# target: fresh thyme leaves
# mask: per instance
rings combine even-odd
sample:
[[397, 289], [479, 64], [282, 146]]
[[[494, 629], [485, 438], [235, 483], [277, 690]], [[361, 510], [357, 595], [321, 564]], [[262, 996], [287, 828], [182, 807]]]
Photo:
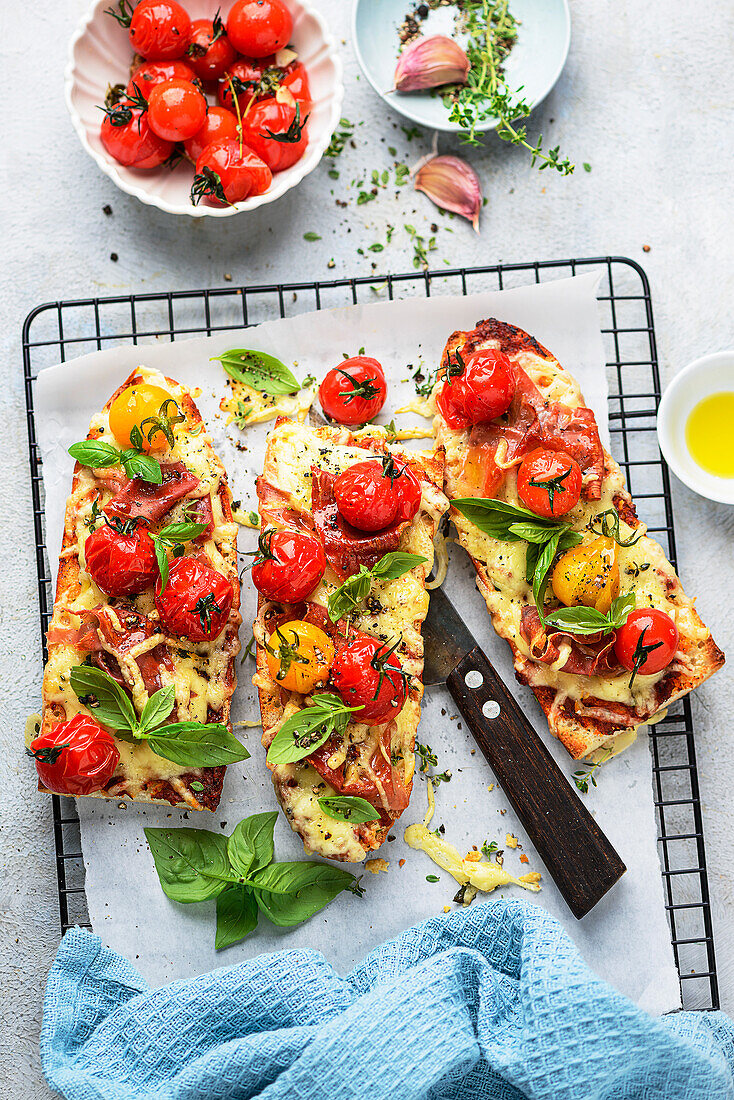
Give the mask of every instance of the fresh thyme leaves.
[[295, 393], [302, 387], [290, 370], [276, 357], [259, 351], [237, 348], [225, 352], [218, 356], [214, 356], [210, 361], [219, 361], [228, 375], [237, 381], [266, 394], [277, 396]]
[[323, 239], [320, 235], [313, 231], [309, 231], [303, 234], [303, 239], [309, 242], [313, 242]]
[[326, 796], [318, 799], [319, 806], [326, 815], [334, 819], [357, 825], [379, 820], [380, 815], [373, 805], [363, 798], [356, 796]]
[[142, 453], [140, 449], [133, 448], [121, 450], [101, 440], [84, 440], [69, 447], [68, 452], [76, 461], [85, 466], [103, 469], [121, 465], [129, 478], [138, 478], [153, 484], [162, 484], [161, 466], [157, 460]]
[[572, 778], [578, 790], [583, 794], [587, 794], [590, 786], [597, 787], [597, 782], [595, 774], [599, 767], [608, 761], [613, 754], [611, 750], [607, 750], [596, 762], [585, 769], [574, 772]]
[[255, 814], [241, 821], [229, 837], [199, 828], [146, 828], [145, 833], [162, 889], [168, 898], [180, 903], [189, 904], [216, 898], [216, 931], [215, 948], [219, 950], [238, 942], [255, 930], [260, 913], [277, 925], [288, 927], [302, 923], [328, 904], [343, 890], [363, 894], [354, 875], [338, 867], [313, 861], [275, 862], [273, 836], [277, 812]]
[[335, 130], [327, 147], [324, 153], [324, 158], [333, 159], [337, 158], [342, 152], [347, 142], [352, 139], [355, 129], [355, 125], [346, 118], [341, 118], [339, 122], [339, 128]]
[[430, 397], [436, 382], [439, 368], [427, 375], [423, 375], [423, 368], [419, 367], [412, 376], [415, 391], [418, 396], [424, 398]]
[[498, 851], [498, 844], [494, 841], [488, 842], [490, 841], [485, 840], [481, 847], [481, 852], [490, 860]]
[[429, 767], [436, 767], [438, 763], [437, 756], [428, 745], [422, 744], [416, 741], [414, 750], [415, 754], [419, 759], [421, 763], [419, 769], [421, 772], [426, 773]]
[[605, 614], [591, 607], [581, 606], [563, 607], [546, 615], [545, 622], [568, 633], [581, 635], [608, 634], [622, 626], [630, 613], [635, 609], [636, 602], [634, 593], [630, 592], [618, 597], [612, 601], [610, 611]]
[[588, 525], [589, 530], [597, 534], [614, 539], [617, 544], [623, 547], [633, 546], [643, 535], [642, 531], [635, 531], [626, 539], [622, 538], [620, 532], [620, 517], [615, 507], [611, 507], [594, 516]]
[[175, 686], [171, 684], [155, 692], [147, 701], [139, 717], [130, 698], [122, 687], [106, 672], [91, 665], [78, 665], [71, 668], [70, 683], [79, 700], [89, 707], [93, 716], [124, 740], [135, 741], [146, 740], [154, 753], [181, 765], [196, 767], [210, 767], [248, 759], [250, 754], [224, 725], [199, 723], [190, 721], [167, 723], [163, 721], [170, 715], [175, 703]]
[[464, 29], [468, 37], [466, 52], [470, 63], [467, 84], [444, 99], [450, 110], [449, 120], [459, 125], [461, 140], [472, 145], [481, 145], [481, 126], [497, 120], [497, 134], [503, 140], [526, 149], [530, 153], [532, 165], [538, 164], [540, 170], [551, 168], [565, 175], [571, 174], [575, 168], [569, 159], [560, 155], [559, 146], [545, 150], [541, 134], [534, 144], [527, 139], [527, 128], [522, 122], [530, 113], [533, 105], [522, 96], [522, 88], [512, 92], [507, 83], [503, 65], [517, 38], [517, 22], [509, 9], [509, 0], [463, 0]]
[[269, 747], [267, 754], [267, 762], [271, 764], [281, 764], [295, 762], [308, 756], [328, 740], [333, 734], [340, 735], [344, 733], [351, 714], [363, 707], [346, 707], [339, 696], [331, 693], [324, 692], [313, 696], [309, 705], [287, 719], [279, 729]]
[[411, 225], [405, 224], [404, 227], [410, 238], [413, 245], [414, 254], [413, 259], [413, 267], [427, 270], [429, 265], [428, 260], [428, 254], [437, 248], [435, 235], [427, 239], [420, 235], [415, 227]]

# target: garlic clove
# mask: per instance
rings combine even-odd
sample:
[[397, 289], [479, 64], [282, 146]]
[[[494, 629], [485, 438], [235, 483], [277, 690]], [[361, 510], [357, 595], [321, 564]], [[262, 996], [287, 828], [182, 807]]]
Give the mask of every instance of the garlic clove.
[[394, 90], [401, 92], [419, 91], [450, 84], [465, 84], [470, 66], [466, 53], [453, 39], [444, 35], [435, 35], [417, 39], [406, 46], [399, 57], [394, 76]]
[[427, 158], [417, 170], [414, 176], [414, 188], [426, 194], [438, 207], [458, 214], [468, 219], [477, 233], [479, 215], [482, 205], [482, 193], [479, 179], [473, 168], [465, 161], [458, 157], [449, 155], [440, 155]]

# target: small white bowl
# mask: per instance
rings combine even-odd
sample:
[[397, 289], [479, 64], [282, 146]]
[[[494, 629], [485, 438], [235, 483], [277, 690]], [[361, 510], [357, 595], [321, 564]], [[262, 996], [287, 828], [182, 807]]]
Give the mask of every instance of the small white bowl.
[[[675, 376], [664, 393], [659, 406], [657, 420], [657, 433], [661, 450], [668, 464], [680, 480], [695, 492], [717, 503], [734, 504], [734, 478], [723, 478], [707, 472], [698, 465], [690, 454], [685, 437], [686, 423], [691, 412], [700, 401], [714, 393], [734, 391], [734, 350], [707, 355], [692, 362]], [[732, 431], [732, 445], [734, 448], [734, 425]]]
[[[124, 192], [169, 213], [194, 217], [229, 217], [274, 201], [300, 182], [319, 162], [340, 119], [343, 96], [342, 65], [333, 40], [321, 16], [308, 0], [285, 0], [294, 17], [293, 45], [307, 70], [313, 101], [308, 127], [309, 144], [302, 158], [292, 167], [274, 175], [269, 191], [229, 207], [193, 206], [189, 197], [193, 168], [187, 161], [174, 169], [137, 170], [118, 164], [106, 151], [100, 141], [101, 110], [108, 84], [128, 83], [130, 64], [133, 54], [126, 29], [105, 12], [111, 0], [95, 0], [71, 40], [65, 78], [65, 97], [72, 121], [84, 147], [100, 168]], [[220, 4], [215, 0], [183, 0], [190, 18], [212, 18]], [[232, 3], [222, 5], [225, 15]]]

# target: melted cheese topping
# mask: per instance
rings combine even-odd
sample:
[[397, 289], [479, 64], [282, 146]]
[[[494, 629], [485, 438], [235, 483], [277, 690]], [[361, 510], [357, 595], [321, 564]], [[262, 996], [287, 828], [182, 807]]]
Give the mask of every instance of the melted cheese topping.
[[302, 423], [305, 419], [316, 395], [315, 386], [301, 388], [297, 393], [290, 395], [269, 395], [236, 380], [229, 380], [228, 384], [231, 388], [231, 395], [222, 399], [219, 409], [228, 413], [227, 426], [235, 420], [241, 429], [282, 416], [293, 417]]
[[472, 887], [476, 890], [488, 893], [501, 886], [514, 885], [535, 892], [540, 890], [540, 872], [530, 872], [518, 878], [511, 875], [495, 861], [471, 860], [462, 858], [458, 850], [446, 840], [432, 832], [423, 824], [414, 824], [405, 829], [404, 841], [413, 849], [423, 851], [438, 866], [449, 873], [460, 885]]
[[[239, 650], [238, 637], [227, 626], [220, 636], [208, 642], [194, 643], [156, 633], [125, 654], [114, 652], [139, 714], [149, 698], [135, 658], [164, 641], [174, 668], [172, 675], [163, 665], [158, 672], [163, 686], [174, 682], [179, 720], [206, 722], [210, 711], [223, 712], [234, 688], [226, 683], [230, 658]], [[193, 500], [209, 496], [212, 509], [213, 532], [202, 548], [214, 566], [237, 585], [236, 541], [238, 524], [225, 520], [219, 492], [227, 477], [204, 427], [187, 422], [174, 426], [174, 446], [156, 454], [163, 463], [183, 462], [201, 483], [170, 510], [152, 530], [184, 520], [185, 506]], [[65, 530], [71, 544], [62, 554], [62, 559], [79, 558], [79, 580], [56, 598], [51, 626], [79, 626], [80, 620], [75, 613], [111, 604], [107, 596], [99, 590], [85, 570], [84, 547], [87, 538], [99, 523], [94, 521], [93, 504], [101, 510], [114, 494], [97, 480], [108, 471], [80, 468], [76, 486], [67, 503]], [[44, 675], [43, 690], [44, 706], [54, 706], [54, 721], [69, 719], [79, 712], [95, 714], [80, 703], [68, 680], [70, 669], [84, 660], [85, 652], [72, 644], [56, 643], [49, 646], [49, 658]], [[113, 779], [127, 782], [126, 793], [134, 797], [148, 781], [171, 780], [185, 773], [201, 771], [186, 765], [178, 765], [155, 754], [145, 742], [132, 743], [114, 738], [121, 758]], [[161, 387], [179, 401], [187, 391], [182, 385], [170, 385], [160, 372], [141, 366], [136, 373], [146, 382]], [[89, 428], [94, 437], [117, 447], [106, 410], [94, 415]], [[156, 619], [152, 589], [125, 602], [140, 613]], [[235, 606], [229, 623], [239, 623], [239, 613]]]

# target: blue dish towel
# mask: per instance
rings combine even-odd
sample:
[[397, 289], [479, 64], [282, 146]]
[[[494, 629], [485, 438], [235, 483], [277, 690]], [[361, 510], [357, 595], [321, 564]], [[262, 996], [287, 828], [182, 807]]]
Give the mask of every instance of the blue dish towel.
[[254, 1097], [270, 1100], [523, 1100], [732, 1100], [734, 1096], [734, 1026], [723, 1013], [679, 1014], [653, 1019], [589, 971], [565, 932], [545, 911], [520, 901], [497, 901], [428, 920], [375, 949], [347, 978], [338, 976], [320, 953], [302, 950], [273, 953], [151, 991], [130, 964], [90, 934], [76, 928], [65, 935], [48, 980], [41, 1040], [42, 1063], [50, 1085], [69, 1100], [235, 1100]]

